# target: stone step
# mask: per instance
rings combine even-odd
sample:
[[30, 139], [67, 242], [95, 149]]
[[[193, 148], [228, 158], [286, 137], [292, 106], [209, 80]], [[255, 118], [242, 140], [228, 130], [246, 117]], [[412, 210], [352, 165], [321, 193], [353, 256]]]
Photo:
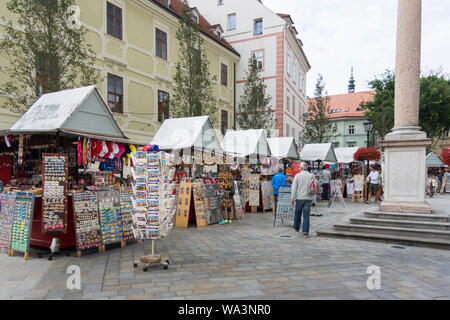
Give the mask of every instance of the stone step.
[[448, 215], [447, 216], [443, 215], [424, 214], [404, 213], [387, 212], [371, 211], [364, 211], [364, 215], [369, 218], [389, 219], [398, 220], [408, 220], [419, 221], [440, 222], [444, 222], [450, 223], [450, 219]]
[[415, 237], [434, 238], [443, 239], [450, 241], [450, 231], [442, 230], [419, 229], [413, 228], [407, 228], [393, 227], [365, 225], [349, 224], [335, 224], [334, 229], [338, 231], [369, 233], [387, 234], [392, 235], [398, 236]]
[[445, 249], [450, 250], [450, 240], [439, 239], [421, 238], [422, 237], [401, 236], [386, 234], [369, 233], [353, 232], [330, 230], [319, 230], [315, 232], [317, 232], [318, 236], [325, 237], [339, 238], [379, 242], [397, 244], [412, 246], [427, 247], [441, 249]]
[[442, 230], [450, 230], [450, 223], [440, 222], [417, 221], [407, 220], [385, 219], [372, 218], [356, 217], [351, 217], [350, 220], [351, 224], [362, 225], [382, 226], [393, 227], [408, 228], [419, 229]]

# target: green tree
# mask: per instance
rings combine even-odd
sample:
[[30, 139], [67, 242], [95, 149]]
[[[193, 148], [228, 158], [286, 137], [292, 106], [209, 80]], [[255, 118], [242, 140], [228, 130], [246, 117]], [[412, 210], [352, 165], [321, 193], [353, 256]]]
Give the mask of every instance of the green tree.
[[269, 137], [272, 134], [275, 128], [275, 117], [272, 108], [269, 104], [272, 99], [270, 95], [266, 95], [265, 92], [267, 86], [262, 78], [256, 65], [256, 61], [252, 58], [250, 58], [248, 64], [248, 69], [246, 72], [246, 82], [244, 86], [244, 91], [240, 98], [240, 102], [238, 108], [237, 121], [241, 129], [247, 130], [248, 129], [265, 129]]
[[211, 77], [209, 70], [209, 61], [206, 52], [203, 47], [203, 40], [201, 36], [198, 23], [193, 21], [193, 14], [186, 1], [184, 0], [183, 5], [182, 14], [180, 18], [180, 26], [175, 34], [179, 44], [178, 55], [178, 60], [174, 77], [174, 86], [173, 97], [170, 104], [170, 116], [175, 118], [208, 115], [212, 123], [215, 124], [217, 111], [216, 100], [213, 94], [213, 90], [212, 83], [217, 81], [217, 77]]
[[303, 133], [303, 143], [328, 143], [331, 137], [332, 125], [327, 116], [330, 109], [330, 98], [327, 93], [322, 75], [319, 73], [314, 94], [314, 98], [310, 99], [308, 104], [307, 113], [304, 114], [304, 118], [306, 119], [305, 126]]
[[[440, 140], [445, 138], [445, 134], [450, 130], [450, 82], [449, 77], [440, 70], [438, 70], [420, 78], [420, 86], [419, 125], [435, 143], [439, 143]], [[366, 110], [366, 114], [374, 123], [374, 130], [380, 137], [384, 138], [394, 126], [395, 84], [395, 75], [393, 71], [388, 70], [380, 78], [376, 78], [369, 83], [370, 87], [376, 91], [373, 101], [362, 102], [361, 105]]]
[[42, 94], [87, 85], [95, 84], [99, 76], [94, 67], [95, 54], [85, 40], [86, 31], [77, 18], [79, 12], [74, 0], [7, 0], [7, 9], [17, 17], [17, 26], [11, 21], [7, 22], [4, 37], [0, 39], [0, 54], [5, 57], [8, 63], [0, 71], [8, 75], [8, 80], [0, 86], [0, 94], [7, 97], [5, 107], [14, 112], [25, 112], [37, 99]]

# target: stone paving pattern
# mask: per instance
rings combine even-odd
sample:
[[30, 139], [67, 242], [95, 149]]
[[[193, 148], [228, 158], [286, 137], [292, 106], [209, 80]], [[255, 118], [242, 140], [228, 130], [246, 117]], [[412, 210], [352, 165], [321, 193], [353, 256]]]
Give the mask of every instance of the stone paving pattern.
[[[393, 248], [391, 244], [316, 237], [312, 231], [312, 237], [305, 239], [293, 231], [290, 220], [273, 227], [273, 214], [269, 213], [248, 214], [242, 220], [225, 225], [213, 225], [198, 230], [194, 225], [188, 229], [174, 229], [169, 237], [157, 243], [157, 253], [171, 258], [168, 271], [156, 266], [144, 273], [141, 268], [133, 268], [133, 261], [145, 254], [151, 254], [151, 242], [146, 242], [144, 246], [134, 243], [124, 248], [113, 248], [103, 253], [86, 255], [81, 258], [58, 256], [52, 261], [37, 258], [36, 254], [31, 254], [30, 260], [25, 262], [22, 256], [8, 257], [6, 253], [0, 253], [0, 299], [93, 299], [112, 300], [135, 299], [175, 299], [179, 300], [230, 299], [384, 299], [448, 299], [450, 295], [450, 251], [415, 247]], [[329, 214], [319, 217], [311, 217], [311, 231], [325, 227], [368, 208], [367, 204], [347, 204], [347, 210], [337, 203]], [[66, 286], [66, 268], [71, 265], [77, 265], [81, 267], [82, 290], [69, 290]], [[365, 284], [369, 275], [365, 272], [370, 264], [381, 267], [381, 290], [369, 290]], [[442, 214], [449, 214], [450, 195], [429, 199], [432, 206]]]

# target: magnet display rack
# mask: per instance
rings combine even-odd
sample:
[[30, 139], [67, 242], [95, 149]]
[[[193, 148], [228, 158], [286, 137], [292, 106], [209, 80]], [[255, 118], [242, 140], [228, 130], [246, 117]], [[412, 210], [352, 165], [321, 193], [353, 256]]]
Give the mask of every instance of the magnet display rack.
[[82, 251], [94, 248], [100, 248], [102, 245], [102, 237], [100, 229], [98, 203], [98, 195], [94, 192], [73, 193], [74, 215], [76, 240], [77, 256], [81, 258]]
[[9, 250], [11, 241], [13, 221], [14, 219], [14, 213], [16, 193], [5, 192], [0, 194], [0, 249], [5, 249]]
[[122, 246], [124, 246], [123, 241], [123, 231], [121, 218], [120, 205], [120, 196], [119, 192], [115, 191], [102, 191], [98, 193], [99, 202], [100, 227], [102, 238], [102, 245], [100, 248], [100, 252], [104, 252], [106, 249], [106, 245], [121, 243]]
[[16, 252], [20, 252], [24, 253], [24, 259], [28, 261], [28, 255], [30, 247], [31, 224], [33, 216], [35, 197], [34, 193], [26, 192], [17, 192], [16, 195], [14, 210], [14, 216], [9, 256], [13, 256]]
[[42, 156], [42, 184], [43, 188], [42, 203], [42, 234], [67, 234], [67, 212], [68, 166], [68, 158], [67, 154], [49, 153], [44, 153]]

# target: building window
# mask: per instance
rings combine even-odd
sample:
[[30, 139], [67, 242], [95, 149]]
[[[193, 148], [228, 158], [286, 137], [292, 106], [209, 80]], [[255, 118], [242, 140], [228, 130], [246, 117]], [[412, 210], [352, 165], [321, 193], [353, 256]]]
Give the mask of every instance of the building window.
[[349, 112], [349, 108], [347, 108], [346, 107], [345, 112]]
[[115, 75], [109, 74], [108, 75], [108, 105], [112, 112], [123, 113], [123, 78]]
[[107, 33], [110, 35], [122, 40], [122, 9], [108, 2], [107, 3]]
[[201, 56], [199, 50], [195, 49], [193, 49], [193, 69], [194, 73], [199, 74], [200, 74], [201, 70]]
[[355, 129], [354, 125], [349, 125], [348, 130], [349, 135], [354, 135], [355, 133]]
[[293, 93], [292, 100], [292, 112], [295, 118], [296, 114], [296, 103], [295, 96]]
[[219, 6], [223, 5], [224, 1], [225, 0], [218, 0], [218, 6]]
[[285, 137], [289, 137], [290, 135], [290, 128], [289, 124], [286, 124], [286, 132]]
[[222, 63], [221, 66], [221, 84], [225, 86], [229, 85], [228, 84], [228, 69], [227, 65], [226, 65]]
[[299, 101], [299, 120], [302, 120], [303, 113], [301, 101]]
[[294, 63], [292, 67], [293, 68], [292, 72], [294, 84], [295, 83], [297, 82], [297, 80], [296, 66]]
[[256, 106], [257, 107], [261, 107], [264, 103], [263, 98], [264, 100], [264, 91], [262, 87], [254, 87], [253, 90], [253, 100]]
[[258, 19], [255, 19], [254, 22], [254, 34], [255, 36], [260, 35], [262, 35], [263, 31], [263, 22], [262, 18]]
[[259, 50], [252, 53], [253, 63], [256, 64], [256, 68], [260, 71], [264, 69], [264, 52], [263, 50]]
[[236, 28], [236, 15], [234, 12], [233, 14], [229, 14], [228, 17], [228, 30], [235, 30]]
[[290, 112], [290, 93], [291, 92], [287, 91], [287, 99], [286, 97], [287, 101], [287, 111]]
[[165, 120], [169, 118], [169, 94], [163, 91], [158, 90], [158, 121], [160, 122], [164, 122]]
[[287, 58], [288, 62], [288, 66], [287, 64], [288, 70], [287, 69], [289, 75], [291, 72], [291, 56], [288, 55], [288, 60]]
[[156, 55], [161, 58], [167, 60], [167, 34], [164, 32], [158, 29], [156, 29]]
[[223, 135], [225, 135], [227, 131], [228, 127], [228, 111], [222, 110], [221, 111], [221, 131]]

